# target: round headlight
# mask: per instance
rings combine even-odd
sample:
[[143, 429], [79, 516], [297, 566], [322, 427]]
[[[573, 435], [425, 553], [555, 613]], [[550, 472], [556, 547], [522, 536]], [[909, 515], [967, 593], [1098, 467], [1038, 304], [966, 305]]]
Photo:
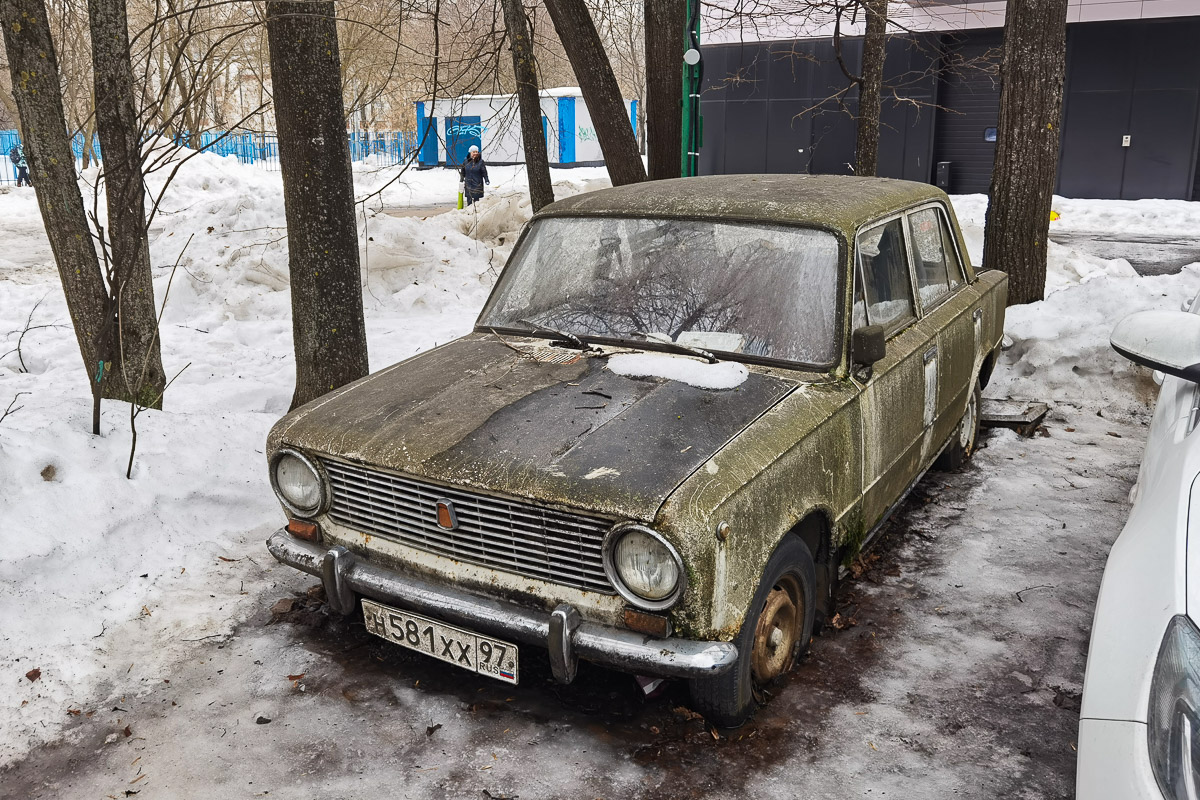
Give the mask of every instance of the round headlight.
[[621, 595], [635, 605], [650, 610], [664, 609], [673, 605], [682, 592], [684, 577], [682, 562], [675, 550], [655, 532], [639, 526], [627, 526], [614, 530], [605, 542], [606, 555], [605, 565], [608, 576]]
[[301, 515], [312, 515], [320, 511], [325, 499], [325, 487], [317, 468], [309, 459], [294, 451], [284, 450], [279, 453], [274, 462], [272, 481], [277, 494], [289, 509]]

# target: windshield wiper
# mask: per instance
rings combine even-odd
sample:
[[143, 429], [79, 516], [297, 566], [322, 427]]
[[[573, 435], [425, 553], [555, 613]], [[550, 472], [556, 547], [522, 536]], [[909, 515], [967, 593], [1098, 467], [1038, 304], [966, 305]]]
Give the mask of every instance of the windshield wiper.
[[520, 319], [516, 322], [529, 326], [532, 331], [540, 331], [552, 334], [557, 337], [560, 344], [576, 348], [582, 351], [591, 351], [592, 347], [583, 342], [578, 336], [569, 332], [561, 331], [551, 327], [526, 319]]
[[711, 364], [719, 363], [719, 359], [711, 352], [674, 341], [666, 334], [651, 332], [633, 331], [634, 336], [639, 336], [650, 342], [661, 345], [676, 352], [701, 357]]

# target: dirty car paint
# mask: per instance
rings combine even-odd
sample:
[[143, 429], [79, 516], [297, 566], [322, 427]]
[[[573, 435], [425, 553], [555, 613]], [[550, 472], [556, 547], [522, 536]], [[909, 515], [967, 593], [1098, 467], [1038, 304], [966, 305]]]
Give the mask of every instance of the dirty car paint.
[[474, 334], [407, 362], [330, 401], [299, 409], [280, 423], [279, 439], [289, 445], [444, 483], [557, 504], [621, 518], [650, 521], [667, 496], [719, 448], [799, 384], [757, 369], [736, 389], [713, 391], [661, 379], [620, 377], [605, 368], [606, 356], [591, 354], [566, 364], [543, 363], [523, 356], [491, 334]]
[[[887, 393], [873, 397], [863, 390], [899, 360], [883, 361], [872, 378], [854, 374], [849, 358], [850, 314], [841, 313], [842, 360], [824, 376], [779, 367], [751, 366], [749, 379], [735, 391], [702, 390], [659, 379], [624, 379], [603, 369], [604, 357], [582, 356], [552, 365], [524, 357], [484, 330], [404, 362], [319, 400], [281, 420], [268, 439], [268, 456], [285, 443], [447, 483], [648, 523], [679, 549], [688, 575], [687, 591], [670, 613], [678, 636], [731, 641], [742, 625], [765, 565], [782, 537], [815, 520], [826, 535], [816, 556], [828, 571], [857, 552], [887, 510], [926, 469], [957, 426], [974, 383], [1002, 337], [1008, 276], [993, 269], [975, 273], [948, 198], [933, 186], [902, 181], [832, 176], [716, 176], [643, 184], [583, 194], [547, 206], [536, 217], [613, 215], [761, 221], [810, 225], [834, 232], [843, 244], [841, 269], [847, 278], [853, 272], [855, 236], [860, 228], [888, 214], [936, 201], [951, 221], [967, 283], [937, 310], [938, 320], [972, 319], [971, 325], [944, 335], [943, 323], [929, 316], [894, 336], [920, 340], [901, 361], [920, 357], [927, 341], [937, 341], [947, 354], [938, 367], [933, 398], [928, 379], [894, 381]], [[888, 419], [887, 406], [923, 409], [930, 403], [936, 419], [915, 432]], [[614, 620], [612, 597], [588, 602], [575, 603], [584, 618]], [[530, 582], [497, 572], [494, 593], [503, 596]], [[851, 307], [853, 280], [842, 280], [842, 309]], [[729, 523], [728, 537], [715, 535], [721, 522]], [[873, 486], [879, 502], [863, 504]]]

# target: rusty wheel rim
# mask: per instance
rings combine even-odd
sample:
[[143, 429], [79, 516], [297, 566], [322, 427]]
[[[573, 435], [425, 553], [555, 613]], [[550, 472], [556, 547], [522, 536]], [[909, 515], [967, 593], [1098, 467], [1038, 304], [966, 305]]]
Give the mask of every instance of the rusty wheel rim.
[[799, 634], [799, 628], [804, 612], [798, 580], [794, 576], [788, 575], [781, 578], [769, 593], [757, 623], [752, 648], [751, 668], [754, 679], [759, 683], [766, 683], [791, 669]]

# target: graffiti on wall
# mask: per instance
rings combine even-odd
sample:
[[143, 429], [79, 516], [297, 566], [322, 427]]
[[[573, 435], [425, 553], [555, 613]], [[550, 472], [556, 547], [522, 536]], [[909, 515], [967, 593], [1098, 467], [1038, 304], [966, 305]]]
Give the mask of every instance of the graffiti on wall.
[[483, 133], [489, 128], [481, 124], [464, 124], [447, 125], [446, 130], [446, 135], [458, 137], [470, 137], [472, 136], [482, 138]]

